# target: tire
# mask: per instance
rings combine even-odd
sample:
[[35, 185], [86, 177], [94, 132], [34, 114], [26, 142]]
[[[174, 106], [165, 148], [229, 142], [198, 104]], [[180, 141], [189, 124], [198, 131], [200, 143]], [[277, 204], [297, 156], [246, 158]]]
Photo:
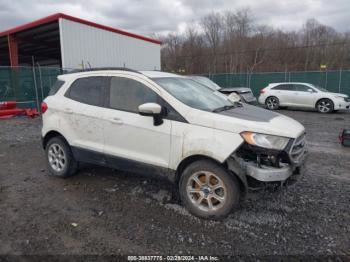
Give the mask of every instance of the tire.
[[268, 109], [271, 110], [277, 110], [279, 107], [279, 100], [278, 98], [274, 96], [272, 96], [268, 97], [265, 101], [265, 104]]
[[201, 160], [192, 163], [182, 172], [179, 184], [179, 193], [182, 202], [189, 212], [198, 217], [206, 219], [212, 219], [216, 220], [224, 218], [235, 209], [239, 205], [240, 195], [240, 191], [239, 182], [236, 177], [232, 175], [219, 165], [213, 161], [207, 160]]
[[62, 137], [58, 136], [50, 139], [47, 143], [45, 153], [46, 151], [46, 158], [49, 171], [50, 175], [58, 177], [62, 177], [62, 178], [71, 176], [71, 175], [75, 174], [78, 168], [78, 162], [75, 160], [69, 145]]
[[331, 113], [334, 109], [334, 105], [332, 101], [332, 100], [326, 98], [324, 99], [320, 99], [316, 104], [316, 108], [318, 112], [323, 113]]

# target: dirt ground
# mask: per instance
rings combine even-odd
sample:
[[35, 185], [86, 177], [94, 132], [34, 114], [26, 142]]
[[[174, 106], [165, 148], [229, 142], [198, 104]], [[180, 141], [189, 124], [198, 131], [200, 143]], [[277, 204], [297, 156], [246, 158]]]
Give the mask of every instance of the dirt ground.
[[323, 115], [314, 112], [292, 111], [281, 110], [280, 113], [293, 117], [306, 126], [308, 142], [310, 152], [305, 177], [297, 184], [277, 192], [262, 191], [250, 195], [241, 208], [223, 221], [218, 222], [201, 220], [191, 215], [179, 204], [171, 183], [105, 168], [86, 166], [75, 176], [67, 179], [61, 179], [49, 176], [40, 142], [41, 119], [16, 118], [0, 121], [0, 254], [80, 254], [91, 254], [184, 255], [188, 254], [201, 255], [310, 255], [314, 256], [337, 255], [350, 256], [350, 148], [342, 148], [336, 139], [343, 127], [350, 128], [350, 113], [338, 113]]

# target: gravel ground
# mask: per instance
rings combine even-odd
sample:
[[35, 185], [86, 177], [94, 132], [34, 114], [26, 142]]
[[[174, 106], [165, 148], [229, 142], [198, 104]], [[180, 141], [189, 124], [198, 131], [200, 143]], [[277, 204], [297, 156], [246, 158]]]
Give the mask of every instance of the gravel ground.
[[342, 148], [336, 139], [343, 127], [350, 127], [350, 113], [342, 113], [322, 115], [315, 112], [292, 111], [280, 110], [281, 113], [292, 117], [304, 124], [308, 134], [309, 156], [305, 177], [295, 185], [276, 192], [263, 191], [249, 195], [241, 208], [221, 222], [201, 220], [189, 214], [179, 203], [171, 183], [109, 169], [85, 165], [76, 176], [66, 179], [55, 178], [48, 175], [40, 140], [41, 119], [33, 119], [17, 118], [0, 121], [0, 254], [35, 254], [39, 255], [76, 254], [122, 254], [155, 255], [159, 254], [178, 255], [192, 254], [197, 255], [304, 255], [313, 256], [340, 255], [350, 258], [350, 148]]

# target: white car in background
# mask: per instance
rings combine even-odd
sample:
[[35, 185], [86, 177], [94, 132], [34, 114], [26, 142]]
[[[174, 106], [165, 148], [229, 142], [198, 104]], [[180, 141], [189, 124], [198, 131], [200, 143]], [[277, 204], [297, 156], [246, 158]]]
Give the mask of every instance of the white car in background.
[[315, 108], [322, 113], [329, 113], [331, 112], [350, 108], [350, 100], [348, 95], [337, 93], [332, 93], [325, 89], [309, 83], [291, 82], [286, 82], [284, 83], [272, 83], [260, 91], [260, 95], [258, 99], [259, 103], [264, 105], [271, 110], [275, 110], [281, 107], [290, 107]]

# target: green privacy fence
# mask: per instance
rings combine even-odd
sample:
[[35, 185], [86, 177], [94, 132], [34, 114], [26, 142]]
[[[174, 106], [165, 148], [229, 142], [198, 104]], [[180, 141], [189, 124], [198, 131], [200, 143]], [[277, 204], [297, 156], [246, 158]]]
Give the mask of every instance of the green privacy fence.
[[282, 82], [307, 82], [325, 88], [331, 92], [344, 93], [350, 96], [350, 70], [342, 70], [340, 71], [328, 71], [306, 72], [280, 72], [264, 73], [242, 74], [216, 74], [208, 76], [215, 82], [222, 87], [250, 87], [255, 95], [257, 96], [260, 90], [267, 86], [269, 83]]
[[14, 68], [6, 67], [0, 67], [0, 101], [6, 101], [13, 100], [17, 101], [19, 107], [26, 108], [36, 108], [40, 105], [42, 100], [46, 97], [51, 87], [56, 80], [57, 76], [63, 72], [60, 68], [38, 67], [18, 67]]
[[[7, 67], [0, 67], [0, 102], [12, 100], [18, 101], [19, 107], [27, 107], [36, 108], [40, 105], [42, 100], [46, 97], [51, 87], [56, 80], [58, 75], [67, 71], [60, 68], [46, 67], [19, 67], [15, 68]], [[223, 87], [250, 87], [255, 95], [257, 96], [262, 88], [266, 87], [269, 83], [280, 82], [305, 82], [314, 84], [327, 89], [332, 92], [340, 92], [350, 95], [350, 70], [344, 70], [340, 71], [299, 72], [282, 72], [264, 73], [242, 74], [218, 74], [208, 76], [219, 85]]]

